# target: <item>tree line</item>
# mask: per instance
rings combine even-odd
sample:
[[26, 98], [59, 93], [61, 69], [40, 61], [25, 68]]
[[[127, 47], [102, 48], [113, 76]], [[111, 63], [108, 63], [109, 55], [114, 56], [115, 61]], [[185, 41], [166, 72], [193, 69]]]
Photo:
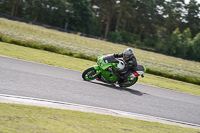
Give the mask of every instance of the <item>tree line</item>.
[[167, 54], [184, 58], [200, 61], [200, 5], [196, 0], [192, 0], [187, 4], [182, 0], [0, 0], [0, 12], [3, 13], [33, 21], [50, 25], [59, 27], [92, 35], [107, 38], [107, 40], [115, 42], [124, 43], [135, 46], [155, 50]]

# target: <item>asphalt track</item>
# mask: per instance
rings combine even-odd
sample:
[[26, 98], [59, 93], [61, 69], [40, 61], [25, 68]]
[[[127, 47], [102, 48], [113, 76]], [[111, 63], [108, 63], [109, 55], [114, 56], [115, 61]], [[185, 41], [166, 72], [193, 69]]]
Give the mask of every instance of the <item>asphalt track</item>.
[[[126, 89], [123, 89], [119, 87], [114, 87], [97, 81], [89, 82], [83, 81], [81, 77], [82, 72], [37, 63], [20, 60], [2, 56], [0, 56], [0, 94], [13, 95], [43, 99], [58, 101], [83, 105], [102, 108], [117, 110], [127, 112], [140, 114], [157, 117], [188, 123], [192, 125], [200, 126], [200, 96], [197, 96], [165, 89], [136, 83], [135, 85]], [[139, 80], [143, 80], [140, 77]]]

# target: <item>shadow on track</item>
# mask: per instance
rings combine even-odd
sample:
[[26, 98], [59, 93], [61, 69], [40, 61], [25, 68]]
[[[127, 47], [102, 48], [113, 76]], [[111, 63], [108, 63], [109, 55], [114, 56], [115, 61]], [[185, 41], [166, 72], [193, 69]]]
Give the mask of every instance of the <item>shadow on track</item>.
[[87, 81], [90, 83], [96, 84], [111, 88], [117, 90], [121, 91], [125, 91], [130, 92], [130, 93], [138, 96], [142, 96], [144, 94], [146, 94], [139, 91], [127, 88], [122, 87], [124, 88], [116, 86], [112, 86], [111, 84], [107, 84], [103, 82], [99, 82]]

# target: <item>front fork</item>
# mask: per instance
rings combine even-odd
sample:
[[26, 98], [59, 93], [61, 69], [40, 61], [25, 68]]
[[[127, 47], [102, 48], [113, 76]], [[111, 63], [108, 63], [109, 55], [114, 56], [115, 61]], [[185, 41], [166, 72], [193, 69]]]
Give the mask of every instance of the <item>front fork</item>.
[[101, 72], [100, 67], [97, 65], [95, 65], [93, 66], [96, 71], [95, 77], [96, 76], [101, 74]]

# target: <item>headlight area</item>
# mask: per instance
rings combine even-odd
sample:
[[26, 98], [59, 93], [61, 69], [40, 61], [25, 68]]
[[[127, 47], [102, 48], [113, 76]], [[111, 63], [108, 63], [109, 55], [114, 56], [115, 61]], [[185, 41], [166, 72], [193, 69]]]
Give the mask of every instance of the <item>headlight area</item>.
[[97, 64], [101, 66], [103, 66], [103, 64], [101, 59], [99, 59]]
[[101, 64], [101, 59], [99, 59], [97, 63], [97, 65], [101, 66], [102, 62]]

